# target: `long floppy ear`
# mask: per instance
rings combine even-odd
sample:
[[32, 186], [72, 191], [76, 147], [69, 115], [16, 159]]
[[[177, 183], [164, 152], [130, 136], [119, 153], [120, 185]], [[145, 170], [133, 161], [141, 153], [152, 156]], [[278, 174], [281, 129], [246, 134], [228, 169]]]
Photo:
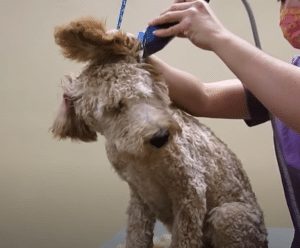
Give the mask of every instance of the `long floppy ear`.
[[64, 98], [59, 110], [59, 112], [51, 128], [52, 134], [53, 132], [54, 137], [61, 139], [70, 138], [74, 140], [79, 140], [87, 142], [93, 141], [97, 141], [97, 135], [95, 131], [92, 131], [84, 121], [76, 115], [74, 107], [71, 99], [64, 95]]
[[141, 44], [133, 37], [127, 35], [121, 31], [107, 32], [104, 23], [91, 17], [85, 17], [61, 26], [56, 27], [55, 30], [54, 35], [56, 43], [60, 46], [65, 57], [82, 62], [84, 62], [95, 59], [104, 60], [117, 56], [124, 55], [136, 55]]

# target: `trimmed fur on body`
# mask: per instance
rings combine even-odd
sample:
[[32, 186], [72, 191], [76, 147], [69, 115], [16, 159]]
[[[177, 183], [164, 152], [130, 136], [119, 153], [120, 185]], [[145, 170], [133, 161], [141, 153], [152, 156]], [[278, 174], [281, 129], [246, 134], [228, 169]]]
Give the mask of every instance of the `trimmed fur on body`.
[[267, 248], [267, 236], [262, 212], [239, 160], [224, 143], [194, 117], [179, 109], [171, 103], [166, 83], [149, 63], [140, 57], [140, 44], [134, 37], [120, 31], [107, 31], [103, 23], [92, 18], [83, 18], [55, 29], [55, 42], [62, 47], [63, 54], [67, 57], [87, 64], [81, 73], [75, 77], [67, 76], [63, 82], [64, 95], [60, 111], [52, 127], [52, 131], [55, 137], [87, 141], [95, 141], [99, 132], [105, 137], [107, 154], [112, 165], [123, 180], [127, 182], [130, 188], [131, 196], [128, 211], [127, 248], [151, 248], [153, 244], [153, 228], [157, 218], [166, 226], [172, 235], [170, 248]]

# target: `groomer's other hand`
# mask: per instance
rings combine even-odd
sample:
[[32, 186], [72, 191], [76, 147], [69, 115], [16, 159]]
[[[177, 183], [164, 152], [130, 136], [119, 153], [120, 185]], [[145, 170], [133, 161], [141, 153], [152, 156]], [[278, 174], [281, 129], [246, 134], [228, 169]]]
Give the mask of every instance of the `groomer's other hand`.
[[208, 3], [203, 0], [185, 0], [187, 1], [179, 0], [175, 0], [175, 3], [171, 5], [171, 7], [165, 11], [158, 17], [153, 20], [148, 24], [152, 25], [156, 25], [168, 23], [178, 23], [168, 28], [155, 31], [155, 35], [162, 37], [173, 36], [186, 37], [194, 44], [198, 47], [209, 50], [215, 50], [214, 45], [221, 44], [217, 41], [228, 36], [230, 33], [222, 24], [213, 12], [209, 6]]

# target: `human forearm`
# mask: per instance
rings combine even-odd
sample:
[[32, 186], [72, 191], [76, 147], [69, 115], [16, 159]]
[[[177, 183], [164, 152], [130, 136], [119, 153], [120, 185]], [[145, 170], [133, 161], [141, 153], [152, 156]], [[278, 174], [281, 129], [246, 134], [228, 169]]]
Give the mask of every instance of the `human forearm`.
[[150, 61], [154, 66], [163, 76], [168, 85], [172, 101], [178, 106], [184, 109], [188, 112], [194, 115], [199, 116], [219, 118], [247, 118], [248, 116], [243, 85], [236, 79], [210, 83], [202, 83], [199, 79], [192, 75], [170, 66], [156, 57], [151, 56]]
[[222, 59], [233, 72], [243, 83], [264, 105], [268, 110], [295, 130], [300, 132], [300, 113], [299, 109], [300, 103], [300, 69], [297, 67], [286, 63], [272, 57], [261, 51], [245, 41], [234, 35], [229, 32], [221, 38], [216, 39], [213, 45], [213, 49], [218, 56]]
[[217, 82], [207, 83], [205, 85], [205, 92], [209, 99], [207, 103], [206, 112], [201, 115], [203, 116], [218, 118], [246, 119], [250, 118], [248, 110], [246, 99], [245, 90], [243, 86], [239, 80], [235, 79], [230, 80], [226, 80]]
[[170, 98], [176, 105], [184, 109], [188, 112], [194, 115], [199, 115], [199, 111], [204, 108], [208, 99], [205, 93], [203, 84], [201, 84], [197, 78], [192, 75], [188, 73], [175, 68], [171, 66], [154, 56], [151, 55], [150, 62], [162, 75], [164, 79], [168, 85]]

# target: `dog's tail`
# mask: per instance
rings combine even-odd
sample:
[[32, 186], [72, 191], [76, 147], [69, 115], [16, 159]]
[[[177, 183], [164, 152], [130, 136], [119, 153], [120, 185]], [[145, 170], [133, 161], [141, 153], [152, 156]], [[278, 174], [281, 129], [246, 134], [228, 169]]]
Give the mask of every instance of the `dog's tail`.
[[54, 35], [56, 43], [60, 46], [65, 57], [82, 62], [96, 59], [103, 60], [122, 55], [133, 55], [138, 51], [139, 42], [134, 38], [121, 31], [107, 32], [104, 23], [91, 17], [85, 17], [69, 23], [69, 24], [56, 27], [55, 30]]

